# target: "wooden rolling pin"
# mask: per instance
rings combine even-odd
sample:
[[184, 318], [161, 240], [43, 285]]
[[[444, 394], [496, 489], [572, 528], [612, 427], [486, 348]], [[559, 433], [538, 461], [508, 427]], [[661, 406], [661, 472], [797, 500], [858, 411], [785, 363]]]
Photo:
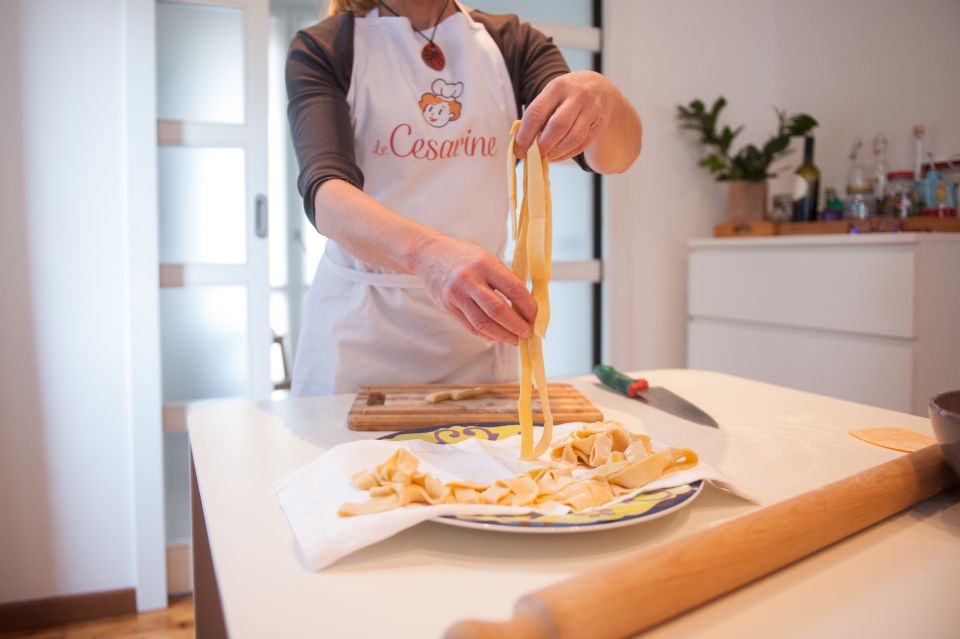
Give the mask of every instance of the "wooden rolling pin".
[[461, 621], [448, 630], [446, 639], [519, 639], [576, 638], [611, 639], [632, 636], [762, 577], [853, 534], [956, 484], [958, 480], [942, 457], [939, 446], [933, 445], [834, 483], [673, 542], [646, 550], [606, 567], [523, 596], [516, 605], [514, 618], [506, 622]]

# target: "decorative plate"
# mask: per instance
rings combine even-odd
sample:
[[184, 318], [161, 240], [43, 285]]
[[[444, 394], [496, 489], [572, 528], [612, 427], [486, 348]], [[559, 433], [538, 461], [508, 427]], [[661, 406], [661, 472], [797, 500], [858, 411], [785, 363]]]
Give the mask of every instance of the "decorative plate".
[[[518, 533], [572, 533], [611, 529], [634, 524], [662, 517], [691, 503], [703, 491], [703, 480], [684, 485], [645, 493], [640, 493], [624, 501], [606, 506], [563, 515], [544, 515], [533, 513], [518, 515], [445, 515], [433, 520], [438, 523], [468, 528]], [[454, 444], [469, 438], [496, 440], [518, 435], [521, 428], [516, 424], [506, 423], [502, 424], [464, 424], [430, 427], [393, 433], [379, 438], [386, 440], [405, 440], [418, 439], [441, 445]]]

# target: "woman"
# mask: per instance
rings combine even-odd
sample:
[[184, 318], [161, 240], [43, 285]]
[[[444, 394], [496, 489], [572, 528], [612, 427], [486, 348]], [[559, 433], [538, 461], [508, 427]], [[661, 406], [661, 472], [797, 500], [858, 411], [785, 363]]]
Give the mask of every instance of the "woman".
[[296, 34], [287, 61], [288, 116], [301, 170], [298, 183], [308, 218], [329, 241], [306, 300], [293, 380], [294, 394], [352, 392], [364, 384], [499, 382], [516, 379], [516, 339], [530, 337], [537, 306], [525, 287], [500, 260], [505, 245], [508, 208], [506, 157], [510, 125], [522, 114], [515, 155], [520, 158], [538, 134], [541, 151], [553, 162], [574, 158], [586, 169], [606, 173], [626, 171], [640, 151], [641, 126], [638, 116], [613, 83], [594, 72], [570, 72], [558, 49], [542, 34], [513, 16], [495, 16], [465, 9], [452, 0], [334, 0], [329, 18]]

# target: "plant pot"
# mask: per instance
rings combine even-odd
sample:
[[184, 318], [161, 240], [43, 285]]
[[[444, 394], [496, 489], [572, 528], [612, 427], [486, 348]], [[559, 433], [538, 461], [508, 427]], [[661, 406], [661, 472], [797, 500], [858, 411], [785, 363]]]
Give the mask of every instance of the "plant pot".
[[767, 180], [757, 182], [745, 180], [734, 180], [728, 182], [728, 195], [727, 206], [725, 214], [727, 222], [738, 222], [762, 220], [766, 211], [767, 195]]

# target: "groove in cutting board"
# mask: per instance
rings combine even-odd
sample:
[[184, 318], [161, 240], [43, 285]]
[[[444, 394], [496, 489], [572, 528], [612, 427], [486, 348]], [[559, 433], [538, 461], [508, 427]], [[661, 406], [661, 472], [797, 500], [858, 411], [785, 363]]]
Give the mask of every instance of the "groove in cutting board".
[[[348, 425], [351, 430], [395, 431], [458, 423], [487, 423], [518, 422], [517, 403], [519, 388], [516, 384], [434, 385], [384, 385], [364, 386], [358, 393], [348, 414]], [[550, 404], [555, 423], [581, 421], [589, 423], [603, 420], [603, 413], [570, 384], [549, 384]], [[446, 401], [431, 405], [425, 401], [427, 394], [442, 390], [450, 390], [480, 387], [488, 389], [489, 393], [480, 397], [457, 401]], [[367, 406], [367, 398], [371, 392], [382, 393], [386, 401], [381, 405]], [[534, 421], [543, 422], [539, 401], [533, 400]]]

